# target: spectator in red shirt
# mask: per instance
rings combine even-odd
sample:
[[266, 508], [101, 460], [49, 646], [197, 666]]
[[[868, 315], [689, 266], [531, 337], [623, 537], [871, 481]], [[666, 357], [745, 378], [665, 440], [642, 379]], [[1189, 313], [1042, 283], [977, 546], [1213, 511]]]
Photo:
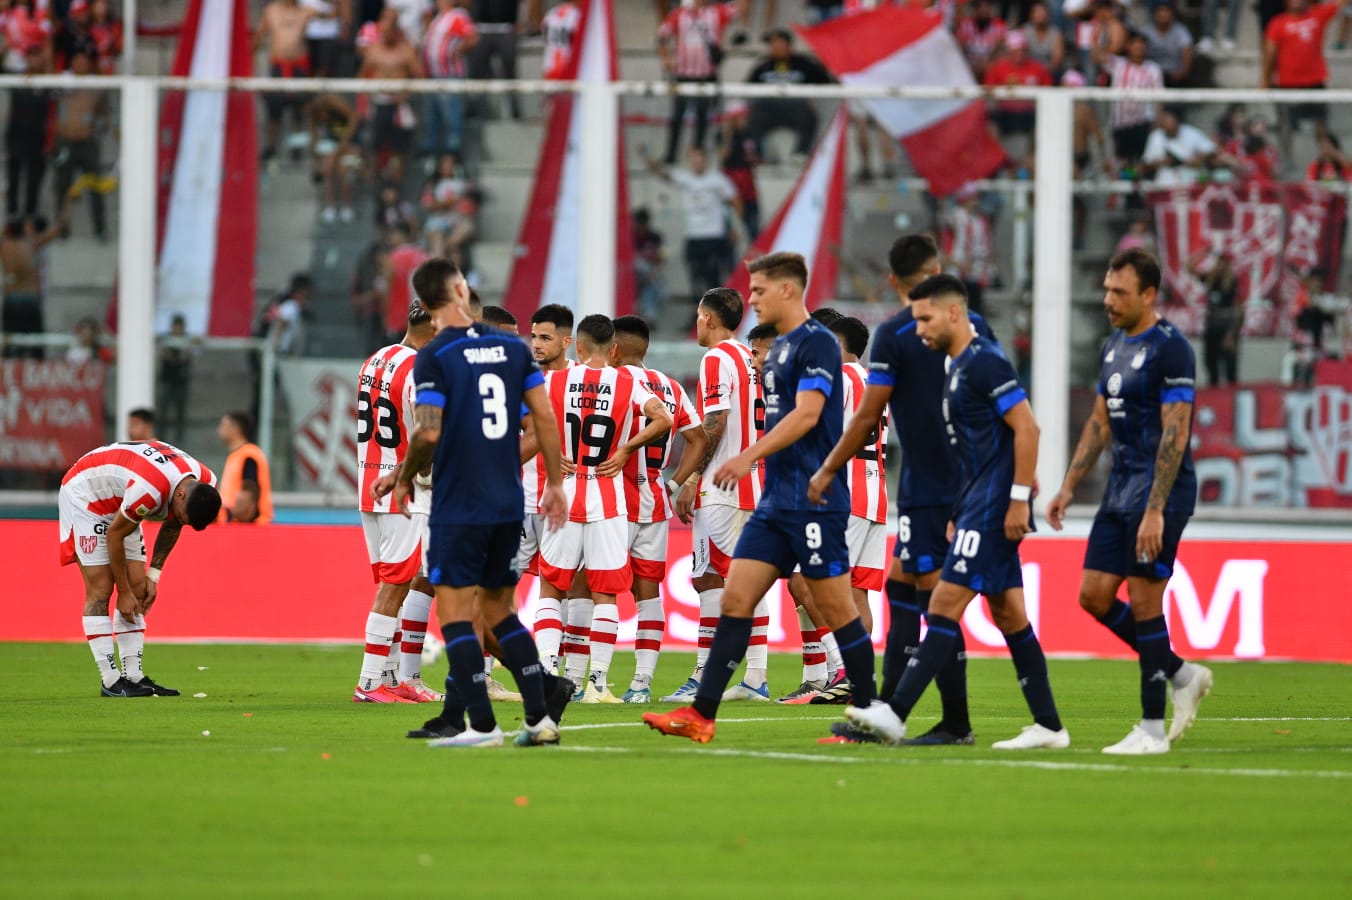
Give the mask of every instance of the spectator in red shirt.
[[[1028, 55], [1026, 35], [1018, 30], [1007, 33], [1005, 40], [1006, 53], [998, 57], [987, 67], [983, 83], [988, 87], [1017, 86], [1051, 86], [1053, 82], [1050, 71], [1042, 64]], [[1035, 100], [1003, 99], [996, 102], [990, 117], [1001, 135], [1020, 134], [1032, 135], [1035, 129]]]
[[408, 308], [411, 301], [411, 286], [410, 281], [413, 271], [428, 258], [426, 251], [412, 240], [408, 232], [398, 225], [389, 229], [387, 244], [391, 249], [384, 263], [388, 293], [385, 324], [388, 334], [403, 333], [407, 323]]
[[90, 4], [91, 18], [89, 26], [89, 33], [97, 48], [97, 66], [100, 74], [116, 74], [118, 59], [123, 51], [123, 26], [111, 11], [108, 0], [93, 0]]
[[[1286, 11], [1272, 19], [1265, 30], [1260, 87], [1266, 88], [1297, 89], [1321, 89], [1327, 86], [1328, 72], [1323, 47], [1326, 28], [1348, 0], [1311, 5], [1309, 0], [1287, 0]], [[1322, 103], [1283, 104], [1283, 146], [1290, 156], [1289, 131], [1299, 126], [1300, 120], [1308, 118], [1314, 121], [1317, 136], [1322, 137], [1326, 133], [1327, 105]]]
[[1223, 144], [1224, 152], [1236, 159], [1236, 174], [1239, 179], [1270, 183], [1276, 180], [1280, 157], [1276, 147], [1268, 140], [1266, 123], [1262, 119], [1252, 118], [1245, 123], [1243, 131]]
[[963, 19], [957, 30], [957, 37], [977, 80], [981, 81], [989, 63], [999, 51], [1008, 31], [1005, 21], [994, 15], [995, 9], [993, 0], [977, 0], [971, 15]]
[[1327, 133], [1319, 142], [1319, 154], [1308, 166], [1306, 172], [1306, 180], [1312, 182], [1323, 182], [1340, 183], [1352, 181], [1352, 160], [1342, 152], [1340, 143], [1336, 136]]
[[[678, 84], [716, 82], [723, 53], [722, 42], [727, 27], [733, 19], [746, 20], [749, 0], [711, 4], [706, 0], [693, 0], [687, 5], [683, 4], [665, 17], [658, 30], [658, 50], [664, 72]], [[693, 146], [703, 149], [713, 97], [689, 97], [678, 95], [674, 97], [665, 162], [667, 166], [675, 165], [687, 105], [693, 108], [695, 117]]]

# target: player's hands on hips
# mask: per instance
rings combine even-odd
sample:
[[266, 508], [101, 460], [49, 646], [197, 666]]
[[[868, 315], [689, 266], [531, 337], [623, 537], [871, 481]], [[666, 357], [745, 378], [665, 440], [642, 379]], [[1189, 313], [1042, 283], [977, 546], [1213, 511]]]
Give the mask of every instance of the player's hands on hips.
[[675, 500], [675, 513], [683, 524], [690, 524], [693, 516], [694, 505], [698, 497], [699, 491], [698, 481], [685, 484]]
[[631, 453], [622, 447], [616, 450], [614, 455], [602, 462], [596, 469], [596, 473], [603, 477], [612, 477], [620, 474]]
[[392, 510], [410, 519], [411, 515], [408, 505], [413, 493], [413, 483], [403, 480], [399, 480], [394, 487], [391, 502]]
[[820, 505], [826, 502], [825, 496], [835, 476], [835, 473], [829, 473], [823, 468], [819, 468], [814, 474], [809, 482], [807, 494], [808, 499], [814, 504]]
[[1028, 502], [1011, 500], [1007, 512], [1004, 526], [1007, 539], [1014, 542], [1020, 542], [1029, 532], [1030, 511]]
[[544, 519], [549, 530], [556, 531], [563, 527], [567, 519], [567, 504], [565, 495], [561, 485], [546, 485], [541, 501], [540, 512]]
[[1147, 563], [1156, 559], [1162, 550], [1164, 522], [1162, 510], [1146, 510], [1137, 534], [1136, 546], [1137, 562], [1142, 563]]
[[577, 469], [577, 464], [573, 461], [563, 457], [560, 462], [562, 475], [572, 475], [576, 473]]
[[733, 490], [739, 482], [750, 474], [752, 461], [743, 454], [738, 454], [723, 465], [714, 474], [714, 484], [723, 490]]
[[1049, 502], [1046, 508], [1045, 513], [1048, 522], [1054, 530], [1060, 531], [1063, 527], [1065, 513], [1072, 499], [1071, 493], [1062, 489]]
[[398, 471], [396, 470], [383, 475], [376, 479], [371, 488], [371, 494], [374, 499], [378, 501], [394, 490], [398, 477]]

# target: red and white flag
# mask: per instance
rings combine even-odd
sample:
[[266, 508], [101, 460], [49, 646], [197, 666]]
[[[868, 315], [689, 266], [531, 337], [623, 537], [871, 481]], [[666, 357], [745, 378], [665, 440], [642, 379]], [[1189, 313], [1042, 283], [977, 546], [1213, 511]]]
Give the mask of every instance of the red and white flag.
[[[888, 6], [797, 30], [824, 63], [847, 86], [927, 86], [964, 87], [976, 85], [966, 59], [938, 11], [904, 6]], [[909, 100], [874, 99], [863, 101], [872, 116], [904, 146], [917, 173], [928, 180], [932, 194], [946, 196], [968, 181], [988, 177], [1006, 161], [1004, 150], [988, 131], [984, 101], [963, 99]]]
[[[174, 314], [184, 315], [189, 333], [222, 336], [247, 336], [253, 316], [258, 209], [257, 96], [244, 92], [194, 91], [165, 94], [160, 121], [158, 221], [159, 237], [156, 330], [166, 331]], [[206, 79], [250, 76], [252, 67], [246, 0], [190, 0], [171, 71], [172, 75]]]
[[[581, 240], [580, 211], [583, 200], [580, 194], [581, 109], [576, 96], [556, 93], [551, 100], [549, 118], [530, 200], [515, 249], [515, 256], [503, 303], [522, 322], [544, 304], [558, 303], [576, 310]], [[562, 80], [611, 81], [618, 75], [612, 4], [606, 0], [587, 0], [582, 6], [578, 45]], [[635, 293], [623, 131], [617, 127], [618, 155], [616, 210], [616, 316], [633, 312]]]
[[[805, 256], [809, 269], [809, 282], [805, 300], [810, 310], [835, 297], [843, 219], [848, 116], [843, 105], [825, 131], [797, 182], [775, 217], [762, 232], [744, 257], [743, 262], [773, 252], [794, 252]], [[749, 290], [749, 276], [744, 265], [739, 265], [731, 275], [729, 286], [746, 296]], [[749, 315], [744, 321], [744, 333], [754, 324]]]

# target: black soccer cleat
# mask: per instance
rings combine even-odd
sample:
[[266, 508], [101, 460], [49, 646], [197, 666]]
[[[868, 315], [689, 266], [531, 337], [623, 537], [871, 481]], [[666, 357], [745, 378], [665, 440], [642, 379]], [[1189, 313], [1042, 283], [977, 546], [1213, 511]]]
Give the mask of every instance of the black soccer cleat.
[[460, 734], [465, 730], [463, 723], [453, 723], [439, 717], [435, 717], [425, 722], [421, 728], [408, 731], [406, 736], [411, 739], [432, 739], [453, 737]]
[[865, 731], [850, 721], [833, 722], [829, 727], [833, 737], [820, 739], [818, 743], [881, 743], [880, 738], [871, 732]]
[[561, 725], [565, 709], [571, 700], [576, 690], [576, 686], [567, 678], [559, 677], [554, 692], [546, 700], [546, 713], [557, 725]]
[[143, 687], [149, 687], [155, 696], [180, 696], [180, 691], [175, 689], [160, 685], [152, 680], [149, 676], [143, 675], [141, 680], [138, 684]]
[[923, 734], [911, 739], [903, 739], [900, 743], [907, 746], [946, 746], [971, 745], [975, 744], [973, 732], [969, 731], [959, 734], [949, 730], [945, 723], [940, 722]]
[[138, 684], [130, 682], [124, 677], [120, 677], [112, 686], [101, 685], [101, 696], [113, 698], [144, 697], [154, 695], [154, 690], [143, 683]]

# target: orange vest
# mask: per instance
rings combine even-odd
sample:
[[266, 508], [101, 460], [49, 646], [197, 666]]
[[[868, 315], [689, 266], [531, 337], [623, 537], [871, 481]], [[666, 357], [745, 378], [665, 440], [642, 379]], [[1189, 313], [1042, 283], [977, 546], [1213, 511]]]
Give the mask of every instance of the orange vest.
[[252, 443], [245, 443], [227, 456], [219, 481], [218, 489], [222, 500], [222, 507], [217, 521], [224, 523], [230, 521], [229, 515], [242, 484], [245, 462], [252, 459], [257, 465], [259, 491], [258, 506], [259, 514], [254, 524], [269, 524], [273, 518], [270, 475], [266, 456], [260, 447]]

